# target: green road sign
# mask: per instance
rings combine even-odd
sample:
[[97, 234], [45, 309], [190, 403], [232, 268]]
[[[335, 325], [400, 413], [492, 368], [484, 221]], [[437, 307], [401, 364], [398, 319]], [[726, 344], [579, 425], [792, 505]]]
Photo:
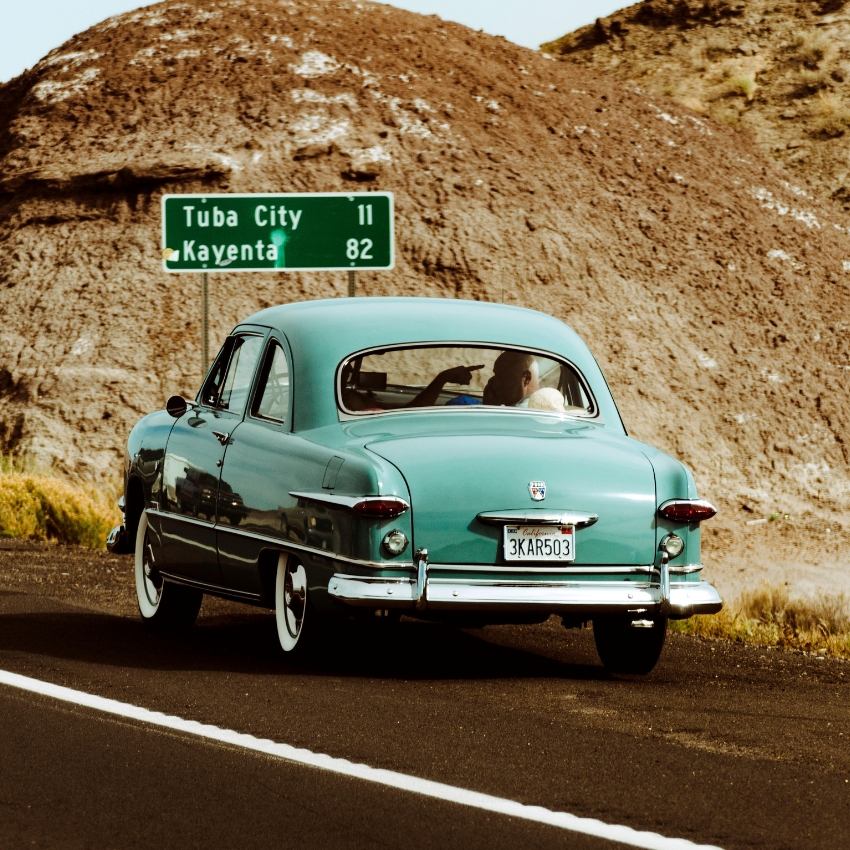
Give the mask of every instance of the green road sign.
[[369, 270], [392, 269], [394, 264], [393, 199], [392, 193], [370, 192], [349, 194], [337, 193], [234, 194], [192, 194], [163, 196], [163, 266], [166, 272], [239, 271]]

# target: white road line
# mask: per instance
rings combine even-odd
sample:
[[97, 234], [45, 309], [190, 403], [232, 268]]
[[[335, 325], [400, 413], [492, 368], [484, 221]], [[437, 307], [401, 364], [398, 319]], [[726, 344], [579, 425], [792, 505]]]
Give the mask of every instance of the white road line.
[[721, 850], [711, 845], [698, 845], [686, 839], [670, 838], [655, 833], [638, 831], [626, 826], [607, 824], [598, 820], [555, 811], [396, 772], [355, 763], [226, 729], [176, 717], [5, 671], [0, 670], [0, 683], [95, 710], [277, 757], [300, 764], [449, 802], [539, 823], [648, 850]]

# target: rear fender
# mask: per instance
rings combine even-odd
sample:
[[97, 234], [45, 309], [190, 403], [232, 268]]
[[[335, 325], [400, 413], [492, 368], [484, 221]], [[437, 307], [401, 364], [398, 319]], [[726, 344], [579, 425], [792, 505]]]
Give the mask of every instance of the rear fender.
[[[656, 508], [671, 499], [698, 499], [697, 489], [692, 473], [685, 465], [659, 450], [647, 446], [645, 453], [652, 465], [655, 473], [656, 487]], [[655, 518], [656, 532], [656, 546], [660, 545], [661, 541], [667, 534], [674, 533], [680, 536], [686, 544], [681, 554], [669, 562], [671, 567], [697, 565], [701, 564], [700, 543], [700, 523], [682, 523], [666, 519], [656, 514]], [[694, 580], [698, 580], [698, 573], [693, 573]]]

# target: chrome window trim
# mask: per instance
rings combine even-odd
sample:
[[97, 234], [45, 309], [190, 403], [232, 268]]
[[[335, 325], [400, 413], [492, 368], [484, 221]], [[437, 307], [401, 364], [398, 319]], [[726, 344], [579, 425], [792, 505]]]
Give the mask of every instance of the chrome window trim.
[[432, 348], [458, 346], [499, 350], [512, 349], [546, 357], [567, 365], [574, 371], [592, 407], [591, 412], [584, 414], [570, 414], [553, 411], [530, 410], [526, 408], [478, 405], [459, 407], [458, 412], [473, 410], [480, 407], [489, 412], [498, 411], [536, 415], [540, 414], [561, 419], [599, 422], [604, 424], [596, 398], [587, 380], [580, 369], [571, 361], [562, 355], [543, 349], [537, 349], [504, 343], [464, 340], [428, 340], [430, 341], [398, 343], [368, 347], [346, 356], [337, 366], [335, 378], [335, 397], [340, 421], [361, 420], [365, 417], [428, 411], [446, 412], [446, 406], [398, 409], [380, 412], [350, 411], [342, 403], [341, 377], [345, 365], [355, 358], [378, 352], [415, 348]]
[[[198, 406], [208, 410], [221, 411], [232, 413], [229, 409], [220, 407], [219, 403], [221, 394], [221, 389], [217, 395], [216, 405], [212, 405], [206, 404], [203, 400], [203, 391], [210, 374], [218, 359], [218, 354], [212, 361], [203, 381], [200, 389], [195, 398]], [[228, 335], [222, 345], [222, 350], [229, 339], [235, 339], [253, 336], [263, 338], [266, 334], [253, 330], [249, 330], [241, 331], [237, 329]], [[224, 380], [226, 380], [230, 367], [235, 348], [230, 351], [224, 373]], [[252, 376], [251, 384], [249, 387], [249, 396], [251, 396], [251, 390], [255, 381], [256, 375], [256, 371]], [[239, 419], [244, 418], [244, 410]], [[246, 409], [247, 407], [247, 397], [246, 399]]]
[[254, 421], [281, 426], [286, 425], [291, 417], [282, 419], [254, 414], [254, 408], [261, 399], [257, 397], [261, 389], [259, 379], [267, 359], [275, 346], [282, 350], [287, 365], [289, 382], [288, 403], [289, 413], [292, 408], [292, 372], [290, 360], [286, 349], [278, 338], [270, 336], [267, 341], [266, 347], [260, 360], [256, 383], [251, 394], [251, 402], [247, 409], [247, 418]]
[[548, 410], [498, 406], [471, 405], [467, 406], [443, 406], [401, 409], [370, 413], [366, 412], [350, 413], [337, 408], [339, 422], [363, 421], [364, 416], [378, 416], [382, 417], [415, 413], [420, 414], [433, 414], [478, 413], [478, 415], [491, 414], [541, 416], [562, 421], [587, 422], [596, 425], [604, 425], [605, 421], [600, 413], [594, 417], [574, 415]]

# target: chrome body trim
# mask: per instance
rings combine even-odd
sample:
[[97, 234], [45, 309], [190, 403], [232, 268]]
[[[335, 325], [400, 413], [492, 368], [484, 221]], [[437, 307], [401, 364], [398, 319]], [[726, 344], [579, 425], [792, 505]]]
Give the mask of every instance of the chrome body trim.
[[310, 500], [350, 509], [356, 505], [364, 502], [393, 500], [404, 506], [400, 514], [406, 511], [411, 507], [405, 500], [398, 496], [392, 495], [353, 496], [337, 494], [328, 491], [314, 492], [305, 492], [293, 491], [288, 494], [294, 498]]
[[583, 528], [592, 525], [598, 521], [599, 515], [581, 512], [526, 509], [513, 510], [491, 511], [479, 513], [476, 518], [482, 523], [502, 525], [509, 524], [563, 525], [571, 525], [577, 528]]
[[665, 616], [669, 616], [671, 607], [671, 589], [669, 567], [669, 557], [665, 551], [661, 557], [660, 568], [660, 600], [659, 613]]
[[[430, 572], [424, 588], [425, 605], [418, 605], [418, 577], [381, 578], [335, 574], [328, 583], [328, 592], [332, 598], [353, 607], [472, 611], [518, 611], [548, 609], [554, 612], [567, 612], [586, 615], [615, 613], [634, 614], [661, 613], [664, 601], [659, 584], [614, 582], [602, 585], [567, 581], [549, 582], [517, 581], [474, 581], [443, 579]], [[697, 614], [715, 613], [721, 609], [722, 601], [716, 589], [705, 581], [698, 584], [671, 585], [669, 589], [669, 616], [674, 619], [682, 619]]]
[[[279, 549], [309, 552], [331, 560], [337, 560], [357, 566], [378, 569], [412, 569], [414, 565], [412, 561], [376, 561], [360, 559], [294, 542], [288, 539], [275, 537], [232, 527], [218, 525], [214, 528], [218, 531], [254, 539], [260, 542], [269, 544]], [[209, 527], [210, 523], [154, 509], [147, 509], [146, 514]]]
[[174, 574], [166, 571], [160, 570], [160, 574], [166, 579], [175, 583], [195, 588], [200, 589], [206, 592], [229, 597], [235, 599], [242, 599], [252, 601], [257, 601], [261, 598], [261, 594], [235, 590], [224, 587]]
[[[690, 505], [697, 505], [711, 509], [714, 513], [709, 519], [716, 515], [717, 511], [713, 504], [704, 499], [672, 499], [666, 501], [658, 507], [657, 512], [660, 516], [664, 517], [663, 510], [669, 506], [681, 504]], [[693, 520], [694, 523], [708, 520]]]
[[429, 570], [449, 571], [479, 573], [526, 573], [530, 575], [541, 574], [591, 574], [595, 573], [628, 574], [650, 574], [657, 568], [653, 565], [625, 566], [603, 565], [596, 564], [570, 567], [553, 566], [559, 562], [552, 562], [548, 564], [521, 562], [516, 562], [515, 566], [496, 565], [429, 563]]
[[701, 572], [704, 568], [704, 564], [698, 563], [700, 564], [692, 564], [673, 566], [668, 567], [671, 575], [693, 574], [694, 573]]
[[416, 552], [415, 559], [417, 572], [414, 605], [417, 610], [423, 610], [427, 608], [428, 578], [428, 553], [427, 549], [421, 549]]
[[149, 516], [155, 516], [179, 521], [192, 525], [198, 525], [205, 528], [215, 527], [215, 523], [208, 520], [203, 520], [196, 518], [160, 510], [159, 508], [149, 508], [144, 512]]
[[126, 528], [123, 524], [113, 528], [108, 534], [106, 542], [106, 547], [109, 552], [113, 554], [132, 554], [135, 550], [135, 540], [132, 539]]

